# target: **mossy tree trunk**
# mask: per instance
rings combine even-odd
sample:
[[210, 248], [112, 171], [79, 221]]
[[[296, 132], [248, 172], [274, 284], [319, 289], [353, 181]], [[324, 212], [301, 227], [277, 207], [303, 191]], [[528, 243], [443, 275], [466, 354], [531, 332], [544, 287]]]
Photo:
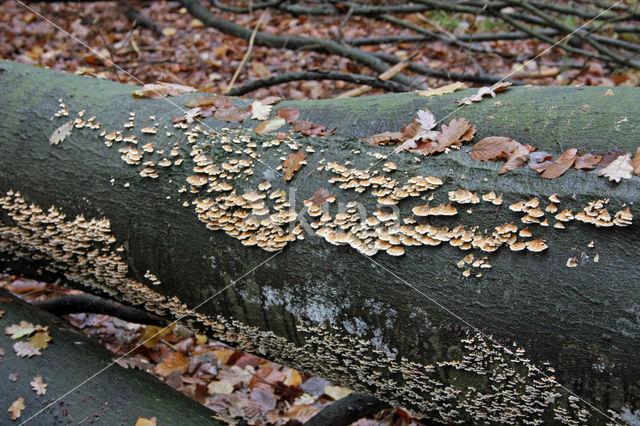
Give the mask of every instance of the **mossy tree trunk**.
[[[458, 109], [455, 100], [470, 94], [471, 90], [429, 99], [410, 94], [343, 100], [283, 102], [275, 107], [299, 108], [302, 118], [338, 130], [332, 137], [277, 139], [275, 135], [259, 136], [251, 131], [258, 121], [230, 124], [209, 118], [188, 132], [174, 127], [170, 119], [183, 114], [185, 100], [199, 95], [162, 99], [137, 99], [131, 96], [132, 86], [68, 75], [0, 61], [3, 102], [0, 123], [1, 252], [3, 270], [47, 278], [63, 277], [69, 284], [179, 318], [228, 343], [445, 421], [548, 421], [604, 423], [638, 409], [640, 369], [640, 270], [638, 266], [639, 225], [599, 227], [573, 219], [564, 230], [554, 228], [554, 213], [544, 212], [550, 226], [521, 223], [525, 213], [511, 211], [510, 204], [537, 198], [543, 213], [556, 193], [558, 212], [566, 209], [611, 214], [627, 209], [637, 217], [640, 188], [638, 177], [615, 184], [593, 172], [570, 170], [558, 179], [546, 180], [524, 167], [497, 177], [501, 164], [471, 161], [467, 148], [431, 157], [391, 153], [393, 147], [371, 147], [356, 138], [408, 124], [425, 105], [439, 118], [465, 117], [477, 126], [476, 140], [486, 136], [508, 136], [558, 155], [572, 146], [586, 152], [635, 151], [640, 135], [637, 88], [614, 88], [611, 97], [606, 88], [536, 87], [513, 88], [493, 98]], [[403, 198], [396, 207], [403, 226], [385, 228], [404, 246], [405, 254], [397, 258], [353, 240], [374, 241], [381, 228], [360, 221], [382, 208], [368, 186], [362, 194], [328, 181], [358, 171], [388, 178], [389, 185], [403, 186], [412, 176], [436, 177], [444, 182], [435, 189], [414, 188], [421, 196]], [[456, 226], [484, 240], [500, 225], [512, 223], [549, 246], [543, 252], [513, 251], [503, 242], [496, 251], [464, 250], [448, 241], [426, 247], [425, 222], [449, 241]], [[450, 202], [448, 192], [462, 189], [478, 195], [502, 194], [503, 203], [457, 204], [458, 214], [406, 225], [414, 207], [432, 196], [431, 205]], [[336, 197], [317, 235], [304, 203], [321, 187]], [[100, 123], [100, 129], [74, 128], [70, 136], [56, 147], [48, 143], [52, 131], [85, 110], [81, 122]], [[282, 160], [298, 150], [306, 153], [306, 162], [288, 183], [280, 176]], [[104, 140], [116, 131], [135, 136], [137, 143]], [[137, 150], [151, 141], [154, 149], [134, 165]], [[53, 118], [61, 97], [70, 116]], [[468, 254], [485, 262], [456, 267]], [[359, 222], [346, 235], [335, 232], [344, 224]], [[383, 170], [386, 161], [394, 161], [397, 170]], [[238, 99], [236, 105], [247, 106], [250, 100]], [[351, 242], [335, 246], [326, 240]], [[566, 267], [572, 257], [577, 267]], [[157, 133], [141, 132], [149, 126]]]

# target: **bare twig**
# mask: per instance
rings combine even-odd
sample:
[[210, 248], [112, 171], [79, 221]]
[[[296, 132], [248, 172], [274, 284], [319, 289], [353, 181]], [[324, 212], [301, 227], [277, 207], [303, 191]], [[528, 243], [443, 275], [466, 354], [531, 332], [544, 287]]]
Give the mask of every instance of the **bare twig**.
[[249, 45], [247, 50], [227, 87], [222, 93], [229, 93], [232, 89], [235, 82], [239, 74], [244, 66], [250, 55], [252, 51], [256, 35], [267, 13], [266, 12], [261, 14], [255, 27], [249, 39]]

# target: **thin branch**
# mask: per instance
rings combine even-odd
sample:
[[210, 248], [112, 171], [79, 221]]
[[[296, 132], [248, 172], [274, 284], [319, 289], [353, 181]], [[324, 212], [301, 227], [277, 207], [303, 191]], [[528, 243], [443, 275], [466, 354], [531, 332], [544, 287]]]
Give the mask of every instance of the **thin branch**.
[[131, 322], [161, 326], [166, 325], [167, 321], [161, 317], [151, 314], [139, 309], [127, 306], [111, 300], [101, 298], [91, 294], [81, 294], [77, 295], [68, 295], [32, 302], [33, 305], [56, 315], [62, 315], [76, 313], [96, 313], [109, 315]]
[[256, 35], [264, 19], [268, 12], [261, 13], [261, 15], [250, 37], [249, 42], [249, 46], [238, 67], [234, 73], [227, 87], [223, 92], [223, 95], [231, 91], [236, 80], [241, 71], [249, 57], [252, 51]]
[[316, 80], [336, 80], [367, 85], [383, 89], [392, 92], [405, 92], [410, 90], [408, 87], [392, 81], [384, 81], [372, 76], [354, 74], [330, 70], [316, 70], [310, 71], [290, 72], [262, 79], [252, 81], [244, 85], [231, 90], [227, 94], [231, 96], [239, 96], [244, 95], [260, 88], [269, 87], [293, 81]]
[[[257, 44], [270, 47], [294, 49], [309, 48], [319, 51], [323, 51], [351, 59], [370, 68], [375, 72], [382, 73], [388, 69], [387, 64], [372, 54], [359, 49], [343, 45], [335, 41], [315, 39], [307, 37], [295, 36], [283, 36], [257, 32], [255, 38]], [[186, 8], [192, 15], [208, 26], [230, 35], [247, 40], [251, 37], [252, 30], [217, 16], [202, 6], [198, 0], [179, 0], [180, 4]], [[417, 88], [412, 86], [412, 80], [403, 74], [394, 75], [393, 80], [408, 87]]]

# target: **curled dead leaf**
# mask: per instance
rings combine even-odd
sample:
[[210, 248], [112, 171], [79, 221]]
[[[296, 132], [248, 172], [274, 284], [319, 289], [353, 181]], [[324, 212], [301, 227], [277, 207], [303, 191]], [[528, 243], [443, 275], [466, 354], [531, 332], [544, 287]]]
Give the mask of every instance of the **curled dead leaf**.
[[508, 158], [506, 163], [500, 170], [497, 174], [503, 174], [507, 172], [515, 169], [519, 167], [527, 161], [529, 154], [529, 147], [521, 145], [514, 150]]
[[299, 117], [300, 113], [298, 109], [292, 108], [282, 108], [277, 111], [276, 115], [279, 117], [283, 118], [288, 122], [290, 123], [296, 121]]
[[576, 159], [577, 153], [577, 148], [571, 148], [565, 152], [556, 160], [554, 164], [545, 169], [541, 176], [544, 178], [549, 179], [557, 178], [558, 177], [565, 173], [568, 169], [572, 167]]
[[505, 137], [499, 137], [493, 136], [484, 138], [474, 145], [470, 153], [470, 157], [475, 160], [482, 161], [489, 161], [503, 158], [522, 146], [520, 143], [511, 138]]
[[484, 96], [488, 95], [492, 97], [495, 97], [497, 93], [504, 90], [513, 84], [510, 82], [502, 81], [496, 83], [489, 87], [483, 87], [478, 90], [474, 95], [464, 98], [458, 101], [458, 105], [469, 105], [473, 102], [477, 102], [481, 101]]
[[630, 153], [620, 156], [613, 161], [607, 166], [599, 171], [598, 175], [607, 177], [611, 181], [620, 182], [621, 179], [631, 179], [634, 168], [631, 161]]
[[292, 179], [296, 171], [300, 170], [302, 166], [302, 162], [306, 159], [306, 154], [302, 151], [297, 151], [297, 152], [290, 154], [287, 159], [283, 161], [282, 167], [284, 171], [284, 178], [285, 182]]
[[598, 164], [599, 164], [603, 157], [601, 156], [590, 154], [585, 154], [580, 156], [576, 157], [576, 160], [574, 164], [574, 168], [581, 170], [591, 170], [595, 169]]
[[362, 138], [361, 140], [373, 146], [375, 146], [386, 143], [391, 142], [396, 142], [402, 140], [403, 136], [402, 132], [393, 132], [385, 131], [387, 132], [380, 133], [366, 138]]
[[260, 135], [267, 133], [272, 132], [280, 128], [286, 124], [285, 119], [280, 117], [275, 117], [265, 121], [261, 123], [254, 128], [254, 132]]

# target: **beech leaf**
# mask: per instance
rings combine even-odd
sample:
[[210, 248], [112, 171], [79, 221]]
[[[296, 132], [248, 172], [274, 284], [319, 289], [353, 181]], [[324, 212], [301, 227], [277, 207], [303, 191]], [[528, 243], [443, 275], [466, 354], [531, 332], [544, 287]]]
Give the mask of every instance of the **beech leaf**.
[[556, 160], [554, 164], [545, 169], [541, 176], [544, 178], [549, 179], [557, 178], [558, 177], [565, 173], [568, 169], [572, 167], [576, 159], [577, 153], [577, 148], [571, 148], [565, 152]]
[[634, 173], [639, 176], [640, 176], [640, 148], [639, 146], [636, 150], [635, 156], [632, 161], [632, 164], [634, 168]]
[[574, 164], [574, 168], [581, 170], [592, 170], [596, 168], [596, 167], [601, 161], [603, 157], [601, 156], [590, 154], [583, 154], [585, 155], [578, 156]]
[[290, 123], [296, 121], [299, 117], [300, 113], [298, 109], [292, 108], [282, 108], [277, 111], [276, 115], [279, 117], [283, 118], [288, 122]]
[[158, 82], [159, 83], [145, 84], [141, 89], [132, 91], [132, 94], [137, 97], [148, 98], [163, 98], [169, 96], [179, 96], [183, 94], [195, 92], [197, 89], [189, 86], [172, 83]]
[[418, 93], [420, 96], [424, 96], [428, 97], [433, 96], [438, 96], [455, 92], [457, 90], [463, 89], [468, 87], [468, 84], [463, 82], [457, 82], [450, 84], [436, 88], [427, 89], [423, 91], [419, 91]]
[[216, 110], [214, 117], [218, 120], [229, 122], [241, 122], [250, 117], [251, 113], [251, 108], [243, 108], [231, 107], [229, 108]]
[[298, 151], [290, 154], [287, 159], [283, 162], [282, 166], [284, 171], [284, 180], [288, 181], [292, 179], [296, 171], [300, 170], [302, 166], [302, 162], [306, 159], [306, 154], [302, 151]]
[[218, 105], [224, 102], [229, 102], [234, 98], [222, 95], [213, 94], [191, 99], [185, 102], [184, 106], [191, 108], [207, 106], [214, 105]]
[[529, 154], [529, 147], [521, 145], [515, 149], [508, 158], [506, 163], [500, 170], [497, 174], [503, 174], [507, 172], [515, 169], [519, 167], [527, 161]]
[[598, 175], [607, 177], [611, 181], [620, 182], [621, 179], [631, 179], [634, 168], [631, 161], [630, 153], [620, 156], [603, 169], [601, 169]]
[[493, 136], [484, 138], [474, 145], [470, 153], [470, 157], [475, 160], [482, 161], [489, 161], [499, 159], [504, 157], [523, 145], [511, 138], [505, 137], [499, 137]]
[[555, 164], [553, 160], [553, 156], [551, 153], [544, 151], [534, 151], [529, 154], [528, 165], [530, 168], [539, 173], [543, 172], [547, 168]]
[[275, 117], [265, 121], [261, 123], [254, 128], [254, 132], [260, 135], [267, 133], [272, 132], [280, 128], [286, 124], [286, 119], [279, 117]]
[[366, 138], [362, 138], [361, 140], [373, 146], [376, 146], [384, 143], [391, 142], [396, 142], [402, 140], [403, 136], [402, 132], [393, 132], [385, 131], [387, 132], [380, 133]]

